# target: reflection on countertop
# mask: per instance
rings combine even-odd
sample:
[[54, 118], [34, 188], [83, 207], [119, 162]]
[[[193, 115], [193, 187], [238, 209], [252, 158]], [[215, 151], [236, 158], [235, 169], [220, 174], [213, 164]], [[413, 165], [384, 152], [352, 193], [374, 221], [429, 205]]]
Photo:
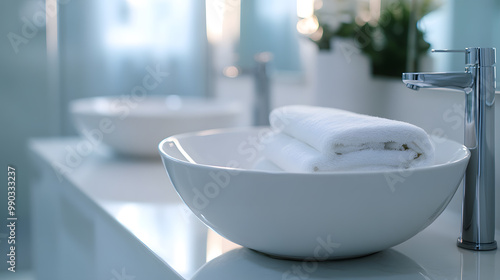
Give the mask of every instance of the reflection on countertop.
[[321, 262], [307, 261], [296, 261], [275, 259], [246, 248], [238, 248], [224, 254], [204, 265], [195, 275], [192, 279], [200, 280], [217, 279], [221, 280], [228, 279], [254, 280], [261, 279], [374, 279], [431, 279], [425, 270], [409, 257], [395, 250], [390, 249], [364, 257], [353, 259]]

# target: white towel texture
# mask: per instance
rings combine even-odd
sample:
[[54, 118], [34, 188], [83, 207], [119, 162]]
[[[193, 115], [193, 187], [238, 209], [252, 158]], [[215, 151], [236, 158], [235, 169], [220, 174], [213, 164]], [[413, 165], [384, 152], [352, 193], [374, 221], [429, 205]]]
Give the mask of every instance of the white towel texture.
[[294, 172], [314, 172], [344, 170], [376, 170], [392, 168], [406, 168], [429, 165], [434, 161], [434, 148], [427, 133], [423, 129], [408, 123], [376, 117], [358, 114], [338, 109], [297, 105], [278, 108], [272, 111], [270, 115], [270, 122], [273, 129], [276, 133], [265, 141], [263, 155], [267, 159], [285, 171]]

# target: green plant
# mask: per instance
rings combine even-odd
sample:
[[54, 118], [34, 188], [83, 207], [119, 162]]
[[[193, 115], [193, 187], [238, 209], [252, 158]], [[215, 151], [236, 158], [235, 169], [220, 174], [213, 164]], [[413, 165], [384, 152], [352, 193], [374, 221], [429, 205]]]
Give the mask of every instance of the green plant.
[[[328, 24], [324, 24], [320, 15], [318, 17], [318, 21], [323, 34], [316, 42], [320, 49], [331, 49], [330, 41], [336, 37], [347, 38], [352, 38], [356, 46], [360, 48], [362, 52], [370, 58], [372, 65], [372, 74], [379, 76], [400, 77], [401, 73], [409, 70], [414, 71], [418, 68], [419, 58], [427, 52], [431, 45], [424, 40], [424, 32], [417, 28], [417, 21], [426, 14], [436, 8], [435, 2], [428, 0], [418, 1], [416, 4], [409, 1], [401, 0], [396, 0], [385, 6], [381, 12], [380, 16], [376, 22], [366, 22], [360, 25], [353, 20], [349, 22], [341, 23], [337, 29], [333, 32]], [[409, 44], [411, 36], [412, 34], [414, 40]], [[413, 48], [413, 53], [409, 47], [410, 44]], [[408, 67], [407, 63], [411, 63], [412, 67]]]

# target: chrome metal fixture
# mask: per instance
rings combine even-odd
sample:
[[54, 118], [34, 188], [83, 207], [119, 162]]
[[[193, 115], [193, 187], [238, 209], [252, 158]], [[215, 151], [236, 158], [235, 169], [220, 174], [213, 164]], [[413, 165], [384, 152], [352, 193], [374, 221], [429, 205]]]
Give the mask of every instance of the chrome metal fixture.
[[464, 179], [464, 187], [462, 211], [462, 224], [461, 235], [458, 239], [457, 245], [462, 248], [479, 251], [496, 249], [497, 245], [494, 239], [495, 229], [495, 147], [494, 130], [495, 112], [494, 107], [496, 82], [495, 74], [496, 52], [495, 48], [466, 48], [465, 51], [447, 50], [433, 50], [433, 52], [458, 52], [465, 53], [465, 72], [427, 73], [403, 73], [402, 79], [408, 88], [415, 90], [422, 88], [444, 88], [465, 91], [464, 144], [470, 149], [471, 155]]
[[257, 126], [265, 126], [269, 125], [269, 115], [271, 108], [271, 101], [269, 69], [269, 62], [273, 59], [273, 55], [269, 52], [262, 52], [255, 54], [254, 59], [256, 64], [254, 72], [254, 81], [255, 86], [253, 120], [253, 124]]

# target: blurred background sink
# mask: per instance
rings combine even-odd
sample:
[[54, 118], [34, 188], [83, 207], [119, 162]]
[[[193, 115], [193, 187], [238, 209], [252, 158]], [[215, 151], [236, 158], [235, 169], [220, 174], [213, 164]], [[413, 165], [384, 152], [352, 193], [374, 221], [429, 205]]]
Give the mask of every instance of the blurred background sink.
[[73, 100], [70, 104], [70, 111], [76, 128], [79, 134], [90, 143], [95, 146], [104, 144], [120, 154], [141, 157], [158, 157], [157, 145], [162, 139], [175, 134], [206, 129], [231, 127], [240, 124], [241, 118], [240, 114], [241, 110], [237, 102], [222, 101], [202, 98], [182, 98], [175, 95], [171, 95], [166, 97], [158, 96], [139, 97], [135, 96], [109, 97], [98, 97]]

